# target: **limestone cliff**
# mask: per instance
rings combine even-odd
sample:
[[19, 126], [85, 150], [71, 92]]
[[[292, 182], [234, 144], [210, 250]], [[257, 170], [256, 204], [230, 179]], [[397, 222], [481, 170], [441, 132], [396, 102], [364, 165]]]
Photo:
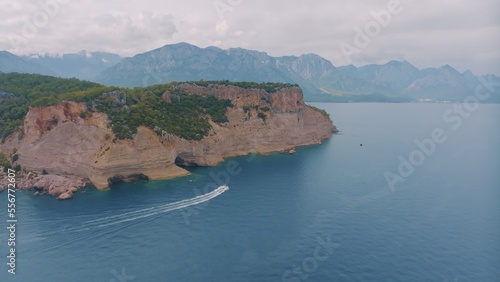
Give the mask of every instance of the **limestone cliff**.
[[[39, 172], [44, 170], [50, 174], [82, 179], [101, 189], [107, 188], [113, 181], [124, 181], [142, 178], [159, 179], [187, 175], [189, 172], [177, 165], [186, 165], [213, 166], [229, 157], [253, 153], [265, 153], [284, 150], [306, 145], [319, 144], [325, 139], [330, 137], [335, 128], [329, 117], [304, 104], [302, 91], [297, 87], [283, 88], [273, 93], [269, 93], [261, 89], [246, 89], [234, 86], [217, 85], [201, 86], [186, 83], [176, 86], [188, 94], [199, 94], [205, 96], [214, 96], [218, 99], [230, 99], [234, 107], [227, 109], [228, 122], [220, 124], [209, 121], [212, 128], [207, 136], [200, 140], [186, 140], [164, 131], [160, 137], [152, 129], [141, 126], [132, 140], [117, 140], [109, 126], [107, 116], [102, 113], [89, 113], [84, 103], [64, 102], [55, 106], [31, 108], [26, 117], [22, 129], [9, 137], [0, 147], [0, 152], [12, 152], [13, 148], [17, 149], [18, 159], [16, 163], [21, 165], [24, 169]], [[167, 104], [172, 98], [169, 92], [165, 92], [163, 98]]]

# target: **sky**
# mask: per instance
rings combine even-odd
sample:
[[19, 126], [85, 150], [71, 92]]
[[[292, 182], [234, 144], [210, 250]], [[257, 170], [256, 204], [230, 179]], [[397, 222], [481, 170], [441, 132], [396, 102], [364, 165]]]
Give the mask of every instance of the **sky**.
[[351, 64], [358, 66], [369, 64], [383, 64], [391, 60], [407, 60], [418, 68], [435, 67], [448, 64], [460, 71], [470, 70], [479, 75], [490, 73], [500, 75], [500, 0], [443, 0], [439, 1], [423, 0], [289, 0], [285, 1], [257, 0], [186, 0], [182, 1], [124, 0], [20, 0], [14, 1], [0, 0], [0, 50], [6, 50], [18, 55], [75, 53], [82, 50], [111, 52], [124, 56], [131, 56], [174, 43], [187, 42], [201, 47], [216, 46], [224, 49], [238, 47], [266, 52], [273, 56], [297, 55], [315, 53], [329, 60], [336, 66]]

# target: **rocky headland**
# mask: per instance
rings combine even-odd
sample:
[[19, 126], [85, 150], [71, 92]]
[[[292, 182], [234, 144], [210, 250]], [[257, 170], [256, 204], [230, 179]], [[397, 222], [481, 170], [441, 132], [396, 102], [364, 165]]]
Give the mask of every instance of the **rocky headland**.
[[[70, 198], [74, 192], [89, 183], [99, 189], [107, 189], [113, 182], [143, 179], [163, 179], [183, 176], [190, 173], [183, 167], [194, 166], [213, 166], [230, 157], [252, 153], [266, 154], [270, 152], [289, 151], [299, 146], [319, 144], [325, 139], [330, 137], [336, 129], [329, 117], [325, 112], [306, 105], [303, 100], [303, 93], [299, 87], [289, 86], [272, 91], [256, 88], [244, 88], [232, 85], [216, 84], [199, 85], [194, 83], [176, 84], [176, 90], [191, 95], [195, 94], [230, 100], [233, 106], [226, 109], [227, 122], [214, 122], [207, 116], [210, 127], [208, 134], [199, 140], [188, 140], [166, 131], [159, 132], [154, 128], [139, 126], [132, 139], [122, 139], [116, 138], [107, 115], [101, 112], [89, 113], [88, 104], [69, 101], [65, 101], [53, 106], [39, 107], [31, 107], [25, 117], [22, 127], [3, 141], [0, 145], [0, 152], [6, 155], [12, 155], [15, 151], [16, 159], [12, 165], [20, 165], [24, 172], [17, 186], [22, 189], [42, 189], [49, 194], [64, 199]], [[169, 91], [165, 91], [162, 97], [165, 103], [171, 103], [176, 97]], [[0, 178], [0, 189], [6, 186], [6, 177]], [[119, 94], [111, 95], [111, 99], [121, 99]]]

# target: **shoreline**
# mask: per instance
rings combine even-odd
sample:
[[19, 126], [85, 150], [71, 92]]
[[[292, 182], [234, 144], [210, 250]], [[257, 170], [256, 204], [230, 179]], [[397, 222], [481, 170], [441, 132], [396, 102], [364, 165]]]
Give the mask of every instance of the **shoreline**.
[[[68, 200], [72, 198], [74, 194], [81, 190], [90, 189], [98, 191], [104, 191], [112, 189], [112, 185], [123, 183], [131, 183], [142, 180], [151, 181], [168, 180], [181, 178], [192, 174], [187, 168], [179, 167], [183, 173], [179, 170], [171, 170], [169, 166], [166, 171], [160, 171], [152, 177], [139, 173], [125, 177], [113, 177], [108, 179], [106, 187], [101, 188], [88, 179], [72, 176], [50, 175], [38, 174], [34, 172], [25, 172], [21, 171], [16, 173], [16, 191], [34, 192], [33, 195], [38, 196], [43, 196], [47, 194], [60, 200]], [[322, 145], [331, 137], [323, 139], [319, 144], [309, 144], [289, 147], [281, 150], [265, 150], [249, 152], [225, 157], [219, 162], [215, 164], [207, 166], [197, 166], [201, 168], [216, 167], [221, 165], [225, 162], [231, 161], [231, 159], [250, 155], [261, 156], [265, 157], [274, 154], [278, 155], [285, 154], [294, 155], [299, 148], [303, 148]], [[0, 193], [6, 190], [8, 182], [3, 172], [0, 175]], [[168, 174], [167, 171], [175, 173], [173, 174]]]

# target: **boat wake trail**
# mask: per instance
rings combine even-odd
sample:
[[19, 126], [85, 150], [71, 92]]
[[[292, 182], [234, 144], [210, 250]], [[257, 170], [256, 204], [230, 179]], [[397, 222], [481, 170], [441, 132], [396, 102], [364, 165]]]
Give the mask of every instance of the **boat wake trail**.
[[126, 222], [129, 222], [176, 210], [203, 203], [216, 197], [228, 190], [227, 186], [223, 185], [212, 191], [205, 194], [188, 199], [159, 206], [136, 210], [116, 215], [85, 221], [78, 225], [74, 226], [65, 226], [62, 230], [36, 235], [28, 241], [37, 241], [42, 240], [56, 233], [65, 232], [78, 232], [95, 229], [116, 225], [122, 224]]
[[129, 212], [118, 215], [110, 216], [98, 219], [87, 221], [80, 225], [76, 231], [81, 230], [87, 230], [93, 228], [97, 228], [109, 226], [118, 224], [139, 219], [148, 217], [162, 213], [164, 213], [188, 207], [193, 205], [197, 205], [210, 200], [222, 194], [227, 190], [227, 186], [221, 186], [216, 189], [208, 193], [189, 199], [167, 204], [161, 206], [148, 208], [140, 210]]

